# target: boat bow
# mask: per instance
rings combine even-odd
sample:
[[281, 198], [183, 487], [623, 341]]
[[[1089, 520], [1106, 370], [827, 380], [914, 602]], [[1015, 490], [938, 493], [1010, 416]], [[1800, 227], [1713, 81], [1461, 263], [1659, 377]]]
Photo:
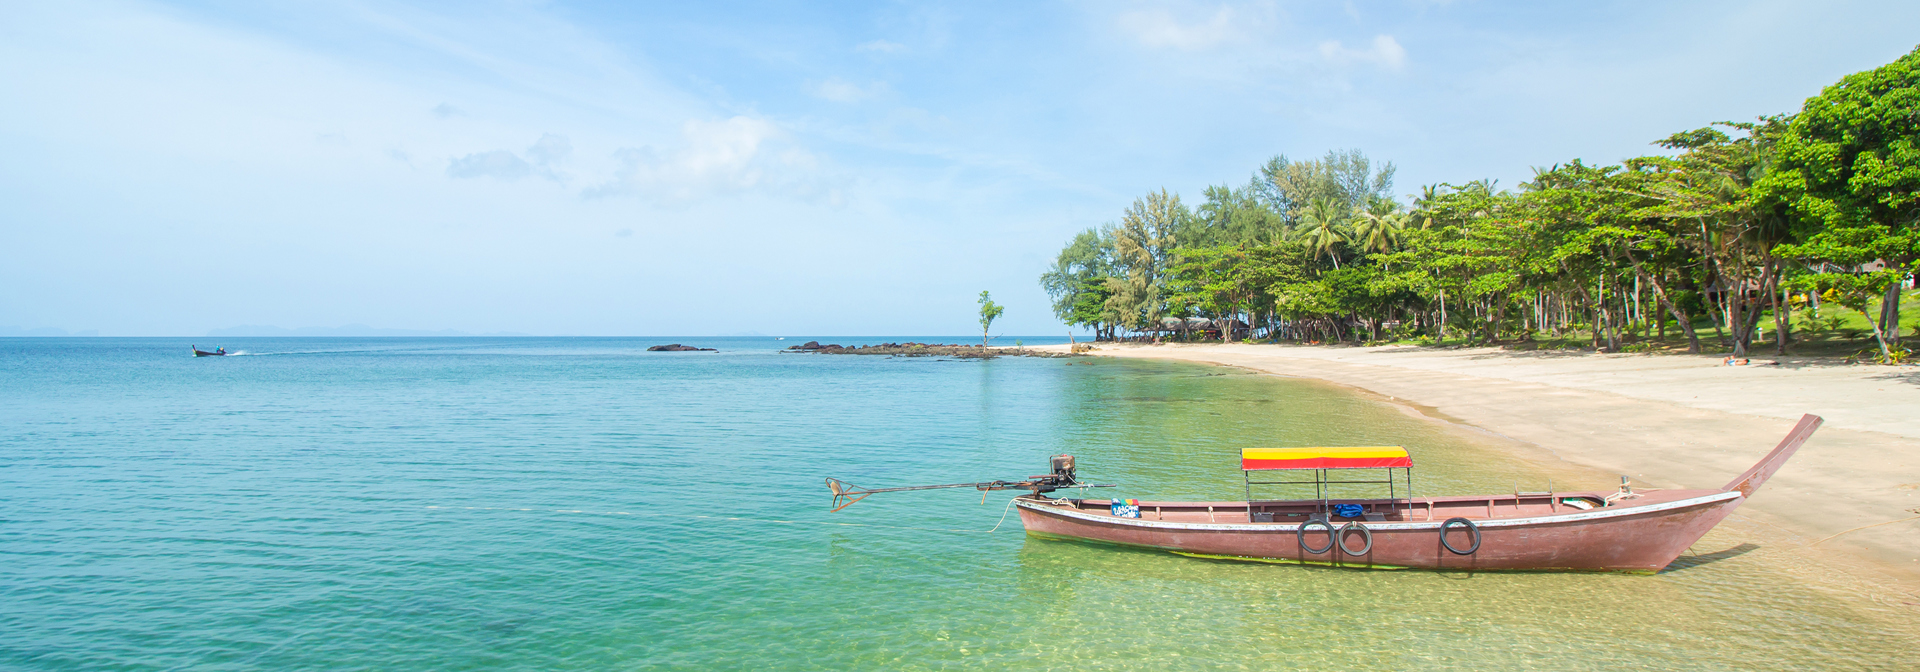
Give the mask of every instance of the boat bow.
[[1765, 457], [1748, 470], [1728, 483], [1722, 490], [1728, 492], [1738, 492], [1743, 497], [1750, 497], [1796, 452], [1823, 423], [1823, 418], [1810, 414], [1805, 414], [1791, 432]]

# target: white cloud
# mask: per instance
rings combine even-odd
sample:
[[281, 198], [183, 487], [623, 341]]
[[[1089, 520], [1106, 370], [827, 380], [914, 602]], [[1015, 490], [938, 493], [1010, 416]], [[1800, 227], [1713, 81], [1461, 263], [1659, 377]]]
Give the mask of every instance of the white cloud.
[[512, 152], [500, 150], [476, 153], [452, 159], [446, 172], [449, 177], [460, 179], [470, 179], [482, 177], [491, 177], [502, 180], [512, 181], [526, 176], [532, 172], [532, 166]]
[[902, 44], [881, 39], [878, 39], [855, 46], [857, 50], [862, 51], [886, 53], [900, 53], [906, 51], [906, 46]]
[[572, 151], [572, 145], [567, 137], [550, 133], [543, 135], [534, 145], [527, 150], [527, 157], [537, 164], [546, 167], [564, 160]]
[[595, 197], [621, 194], [636, 194], [665, 201], [686, 201], [709, 195], [771, 189], [809, 198], [826, 193], [833, 200], [838, 195], [820, 186], [816, 177], [820, 163], [812, 154], [788, 143], [785, 131], [768, 120], [739, 115], [725, 120], [689, 120], [681, 126], [681, 147], [665, 155], [651, 147], [620, 149], [615, 156], [624, 164], [613, 181], [588, 190], [585, 195]]
[[811, 87], [811, 91], [816, 97], [836, 102], [851, 103], [872, 98], [888, 89], [884, 82], [877, 82], [865, 87], [837, 78], [830, 78]]
[[1142, 10], [1122, 13], [1116, 18], [1119, 27], [1144, 46], [1185, 50], [1200, 50], [1244, 41], [1254, 32], [1264, 27], [1271, 18], [1271, 8], [1263, 4], [1250, 7], [1221, 6], [1204, 18], [1186, 21], [1165, 9]]
[[1406, 50], [1391, 36], [1382, 34], [1375, 37], [1368, 48], [1360, 49], [1347, 48], [1336, 40], [1322, 42], [1319, 46], [1319, 52], [1325, 60], [1338, 64], [1358, 63], [1375, 65], [1390, 70], [1398, 70], [1405, 64]]
[[525, 151], [526, 158], [507, 150], [499, 150], [469, 154], [451, 159], [446, 175], [458, 179], [467, 179], [487, 177], [508, 181], [516, 180], [536, 173], [549, 179], [560, 180], [561, 176], [556, 169], [558, 164], [567, 158], [572, 152], [571, 142], [564, 136], [546, 133]]

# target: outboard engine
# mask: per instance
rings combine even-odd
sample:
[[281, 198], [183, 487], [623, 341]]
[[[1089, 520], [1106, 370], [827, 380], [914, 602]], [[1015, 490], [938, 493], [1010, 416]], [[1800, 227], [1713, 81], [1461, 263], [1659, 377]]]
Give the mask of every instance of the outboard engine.
[[1075, 458], [1071, 455], [1054, 455], [1050, 460], [1052, 475], [1064, 484], [1071, 484], [1077, 482], [1075, 476]]

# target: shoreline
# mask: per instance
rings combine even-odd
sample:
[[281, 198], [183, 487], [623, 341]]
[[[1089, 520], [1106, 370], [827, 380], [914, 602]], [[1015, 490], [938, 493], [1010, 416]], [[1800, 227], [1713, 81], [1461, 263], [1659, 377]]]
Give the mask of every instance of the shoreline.
[[[1920, 588], [1920, 519], [1920, 458], [1920, 371], [1783, 361], [1779, 366], [1726, 367], [1718, 356], [1514, 352], [1492, 348], [1458, 349], [1286, 345], [1101, 343], [1087, 355], [1196, 362], [1247, 369], [1266, 374], [1315, 379], [1367, 392], [1435, 421], [1461, 425], [1534, 446], [1568, 463], [1630, 476], [1643, 487], [1718, 487], [1765, 455], [1805, 412], [1828, 420], [1798, 455], [1727, 522], [1742, 518], [1780, 531], [1772, 537], [1821, 562], [1846, 555], [1912, 590]], [[1066, 350], [1063, 345], [1031, 348]]]

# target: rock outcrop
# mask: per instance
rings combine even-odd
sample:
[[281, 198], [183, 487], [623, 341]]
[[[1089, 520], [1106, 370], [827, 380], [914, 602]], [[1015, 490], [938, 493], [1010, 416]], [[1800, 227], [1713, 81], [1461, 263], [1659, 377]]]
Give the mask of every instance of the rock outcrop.
[[910, 357], [950, 357], [964, 359], [989, 359], [1001, 356], [1065, 357], [1073, 355], [1049, 351], [1038, 351], [1021, 348], [992, 348], [974, 345], [933, 344], [912, 342], [902, 343], [886, 343], [848, 348], [835, 344], [822, 345], [815, 340], [801, 345], [791, 346], [786, 351], [828, 354], [874, 355]]
[[649, 347], [646, 351], [653, 352], [718, 352], [713, 348], [702, 348], [689, 346], [678, 344], [671, 344], [667, 345], [660, 345]]

